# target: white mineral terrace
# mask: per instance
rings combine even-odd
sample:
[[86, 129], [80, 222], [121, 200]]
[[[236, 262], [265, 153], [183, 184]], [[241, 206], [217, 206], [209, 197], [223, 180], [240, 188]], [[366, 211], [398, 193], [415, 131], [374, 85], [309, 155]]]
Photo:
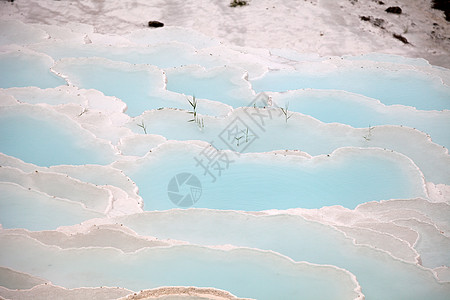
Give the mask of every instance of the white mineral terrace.
[[[244, 6], [230, 7], [229, 0], [218, 1], [89, 1], [18, 0], [0, 1], [0, 299], [444, 299], [450, 296], [450, 93], [450, 26], [441, 10], [432, 9], [430, 1], [380, 1], [334, 0], [288, 1], [251, 0]], [[165, 22], [162, 28], [147, 28], [150, 20]], [[385, 12], [390, 6], [401, 6], [401, 14]]]

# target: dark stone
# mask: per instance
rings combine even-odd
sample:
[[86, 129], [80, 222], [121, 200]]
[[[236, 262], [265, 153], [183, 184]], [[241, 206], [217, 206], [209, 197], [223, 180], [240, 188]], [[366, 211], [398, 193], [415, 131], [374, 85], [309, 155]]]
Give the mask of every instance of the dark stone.
[[[229, 6], [232, 7], [244, 6], [248, 5], [247, 1], [243, 0], [233, 0], [232, 3], [231, 1]], [[273, 8], [275, 8], [274, 6]]]
[[450, 21], [450, 1], [448, 0], [432, 0], [432, 8], [435, 9], [443, 11], [445, 15], [445, 19], [448, 21]]
[[385, 3], [382, 1], [378, 1], [379, 6], [380, 5], [384, 5]]
[[392, 6], [394, 7], [388, 7], [385, 11], [389, 13], [397, 14], [401, 14], [402, 13], [402, 9], [401, 8], [397, 6]]
[[157, 21], [149, 21], [148, 23], [148, 27], [156, 28], [161, 27], [165, 26], [164, 25], [164, 23]]
[[383, 25], [385, 21], [386, 20], [378, 18], [374, 18], [371, 16], [360, 16], [360, 18], [362, 21], [366, 21], [371, 23], [373, 25], [380, 28], [384, 29]]
[[385, 21], [383, 20], [385, 19], [375, 18], [372, 23], [375, 26], [382, 28], [384, 28], [383, 25]]
[[448, 0], [432, 0], [432, 8], [439, 10], [446, 11], [450, 9], [450, 1]]
[[405, 44], [409, 44], [408, 40], [404, 37], [402, 35], [393, 33], [393, 37], [399, 40]]

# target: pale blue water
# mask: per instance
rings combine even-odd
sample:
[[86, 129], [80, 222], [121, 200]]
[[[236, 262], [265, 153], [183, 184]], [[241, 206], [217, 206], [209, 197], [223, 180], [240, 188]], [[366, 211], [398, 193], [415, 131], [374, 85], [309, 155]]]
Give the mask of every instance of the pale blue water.
[[[183, 286], [214, 287], [228, 291], [240, 297], [247, 297], [255, 299], [346, 299], [351, 295], [352, 285], [348, 276], [338, 278], [343, 273], [328, 272], [313, 268], [301, 268], [286, 259], [273, 254], [269, 254], [247, 249], [235, 250], [230, 252], [210, 249], [194, 246], [182, 246], [166, 248], [148, 248], [129, 254], [124, 254], [113, 248], [93, 248], [69, 249], [62, 251], [55, 247], [45, 246], [34, 240], [20, 236], [2, 236], [0, 240], [4, 246], [0, 248], [0, 261], [2, 265], [24, 272], [29, 272], [50, 280], [54, 284], [72, 288], [80, 287], [119, 286], [136, 291], [164, 286]], [[26, 252], [30, 248], [34, 249], [33, 256]]]
[[[357, 131], [349, 127], [336, 124], [323, 124], [308, 117], [299, 115], [293, 116], [286, 124], [283, 116], [279, 116], [279, 110], [272, 110], [272, 120], [268, 116], [268, 110], [260, 112], [266, 116], [263, 131], [247, 116], [243, 113], [235, 113], [224, 119], [216, 119], [204, 118], [205, 129], [200, 131], [195, 124], [187, 122], [191, 116], [184, 111], [165, 110], [144, 119], [149, 133], [162, 135], [170, 140], [202, 140], [213, 144], [218, 149], [229, 149], [245, 153], [273, 151], [283, 149], [296, 149], [312, 155], [328, 154], [341, 147], [375, 147], [401, 153], [412, 159], [423, 173], [428, 182], [450, 184], [449, 161], [441, 145], [426, 142], [426, 136], [418, 131], [405, 128], [382, 128], [373, 130], [373, 135], [370, 141], [365, 141], [364, 136], [368, 135], [368, 128]], [[258, 137], [253, 142], [238, 148], [235, 142], [231, 145], [224, 142], [227, 137], [226, 126], [238, 124], [241, 130], [247, 128], [240, 123], [234, 122], [238, 116]], [[136, 133], [143, 133], [141, 129], [136, 124], [140, 121], [135, 120], [126, 125]], [[446, 126], [437, 125], [438, 132], [445, 135], [448, 131]], [[440, 122], [446, 117], [439, 112], [433, 112], [437, 115], [436, 123]], [[419, 114], [417, 118], [418, 125], [423, 115]], [[442, 153], [437, 157], [429, 153]], [[446, 119], [440, 124], [447, 124]], [[252, 107], [248, 111], [252, 114]]]
[[56, 120], [49, 120], [49, 118], [44, 116], [40, 117], [29, 115], [25, 112], [16, 111], [11, 113], [0, 109], [0, 152], [40, 166], [47, 166], [63, 164], [81, 165], [84, 164], [107, 164], [112, 162], [114, 158], [112, 150], [107, 147], [98, 148], [91, 144], [86, 143], [85, 136], [81, 135], [78, 136], [73, 134], [74, 128], [60, 123]]
[[[126, 113], [131, 116], [137, 116], [148, 110], [163, 107], [178, 107], [179, 105], [161, 94], [163, 87], [163, 76], [161, 71], [155, 69], [145, 70], [124, 70], [108, 61], [90, 60], [83, 63], [65, 63], [64, 67], [55, 66], [55, 68], [67, 76], [71, 81], [76, 82], [79, 87], [87, 89], [96, 89], [108, 96], [114, 96], [119, 98], [127, 104], [127, 109]], [[187, 109], [187, 100], [185, 106]]]
[[[203, 98], [221, 102], [229, 105], [235, 108], [248, 106], [252, 102], [254, 97], [251, 93], [250, 88], [246, 88], [246, 82], [242, 79], [232, 79], [229, 69], [217, 69], [213, 72], [206, 74], [199, 75], [190, 73], [188, 69], [181, 70], [177, 69], [167, 70], [167, 90], [188, 95], [194, 95], [198, 98]], [[244, 75], [237, 72], [239, 71], [234, 71], [232, 75], [238, 77]]]
[[34, 86], [42, 88], [47, 88], [56, 87], [62, 85], [66, 85], [66, 82], [63, 78], [59, 77], [50, 71], [50, 67], [53, 65], [50, 59], [46, 59], [41, 56], [28, 54], [24, 55], [19, 52], [4, 54], [0, 54], [0, 69], [2, 73], [0, 77], [0, 88], [19, 87]]
[[[338, 161], [324, 157], [325, 162], [314, 165], [310, 162], [278, 159], [276, 164], [265, 158], [249, 162], [231, 156], [233, 163], [219, 175], [214, 170], [215, 182], [195, 163], [196, 154], [188, 151], [168, 151], [132, 169], [122, 165], [124, 170], [136, 183], [145, 204], [145, 210], [165, 210], [177, 207], [168, 199], [167, 184], [174, 175], [183, 172], [193, 173], [202, 181], [202, 197], [193, 207], [227, 210], [247, 210], [284, 209], [296, 207], [309, 208], [336, 205], [352, 208], [361, 203], [397, 198], [427, 197], [422, 189], [421, 174], [405, 167], [403, 159], [394, 160], [379, 156], [353, 154]], [[178, 247], [167, 249], [149, 249], [129, 255], [110, 249], [87, 249], [62, 251], [16, 237], [2, 242], [0, 264], [50, 279], [53, 283], [71, 287], [94, 285], [122, 286], [137, 290], [165, 285], [213, 286], [227, 290], [239, 296], [263, 299], [334, 299], [344, 288], [337, 278], [294, 272], [280, 261], [268, 260], [255, 252], [230, 254], [193, 247]], [[450, 293], [449, 284], [439, 284], [430, 273], [394, 259], [385, 253], [357, 246], [330, 227], [310, 223], [297, 216], [260, 217], [215, 211], [181, 210], [183, 211], [145, 214], [119, 220], [140, 234], [177, 239], [202, 244], [231, 244], [276, 251], [298, 261], [337, 265], [355, 274], [367, 299], [446, 299]], [[416, 71], [389, 71], [378, 69], [348, 69], [314, 76], [301, 73], [272, 72], [260, 79], [252, 81], [255, 91], [281, 91], [306, 88], [345, 90], [375, 98], [388, 105], [399, 104], [417, 107], [422, 110], [441, 110], [450, 108], [449, 87]], [[43, 166], [63, 164], [108, 164], [115, 160], [112, 148], [95, 142], [69, 125], [53, 120], [57, 116], [43, 110], [43, 115], [23, 113], [2, 108], [0, 112], [0, 152]], [[137, 116], [146, 110], [162, 107], [187, 108], [161, 92], [163, 72], [126, 71], [119, 67], [90, 60], [83, 64], [71, 64], [64, 69], [70, 80], [81, 88], [96, 88], [107, 95], [119, 97], [127, 103], [129, 116]], [[382, 114], [357, 102], [351, 103], [330, 97], [302, 102], [291, 100], [290, 109], [311, 115], [325, 122], [338, 122], [358, 127], [393, 124], [415, 127], [431, 134], [433, 141], [449, 147], [449, 119], [443, 114], [430, 115]], [[4, 228], [26, 228], [32, 230], [54, 229], [58, 226], [75, 224], [102, 215], [22, 189], [18, 192], [2, 185], [0, 197], [0, 222]], [[234, 107], [247, 106], [252, 99], [252, 91], [237, 71], [194, 74], [187, 68], [167, 69], [169, 90], [222, 102]], [[76, 47], [55, 44], [33, 46], [57, 58], [99, 56], [132, 63], [152, 64], [164, 68], [198, 63], [205, 67], [215, 66], [218, 60], [186, 53], [177, 46], [160, 47], [156, 50], [108, 48], [101, 49], [87, 45]], [[302, 123], [291, 120], [289, 124], [279, 124], [265, 132], [270, 138], [251, 150], [298, 149], [312, 154], [327, 153], [347, 144], [368, 146], [363, 138], [351, 140], [344, 136], [327, 137], [328, 131], [319, 126], [307, 133], [303, 126], [294, 134], [292, 129], [282, 130]], [[0, 68], [5, 75], [0, 78], [0, 87], [24, 86], [53, 87], [67, 83], [49, 70], [52, 59], [18, 53], [0, 55]], [[169, 138], [213, 140], [218, 138], [220, 123], [193, 133], [185, 121], [172, 123], [170, 119], [149, 124], [149, 131]], [[418, 149], [407, 153], [420, 167], [431, 166], [424, 175], [435, 183], [447, 182], [445, 160], [440, 167], [430, 164], [439, 160], [427, 160], [427, 148], [420, 143]], [[392, 144], [413, 148], [412, 138], [391, 136]]]
[[253, 89], [257, 92], [268, 91], [274, 91], [279, 92], [291, 90], [310, 88], [317, 89], [324, 89], [343, 90], [363, 95], [377, 99], [387, 105], [399, 104], [416, 107], [421, 110], [437, 110], [450, 109], [450, 87], [444, 85], [436, 78], [427, 77], [425, 74], [417, 71], [405, 71], [387, 72], [381, 69], [348, 69], [314, 75], [310, 75], [297, 71], [274, 71], [270, 72], [261, 78], [251, 81]]
[[167, 189], [169, 181], [177, 174], [185, 172], [194, 174], [201, 182], [203, 188], [201, 198], [193, 207], [217, 209], [253, 211], [272, 209], [285, 209], [297, 207], [308, 208], [319, 208], [323, 206], [340, 205], [354, 209], [359, 203], [397, 198], [409, 198], [425, 196], [420, 185], [421, 181], [420, 174], [411, 172], [401, 164], [385, 158], [365, 153], [354, 153], [345, 155], [338, 160], [329, 159], [321, 163], [314, 164], [310, 161], [291, 161], [281, 158], [276, 162], [270, 163], [267, 158], [250, 162], [241, 160], [230, 154], [229, 159], [234, 161], [226, 170], [226, 163], [221, 163], [221, 174], [215, 169], [218, 165], [210, 167], [211, 174], [216, 177], [216, 181], [199, 166], [193, 158], [203, 159], [197, 153], [183, 150], [166, 150], [156, 158], [146, 163], [141, 162], [137, 170], [128, 170], [124, 166], [124, 171], [139, 187], [140, 195], [144, 198], [144, 210], [164, 210], [177, 207], [168, 199]]
[[100, 218], [105, 216], [100, 213], [85, 209], [79, 203], [71, 202], [66, 202], [41, 193], [8, 183], [0, 182], [0, 222], [3, 228], [24, 228], [32, 231], [47, 230], [54, 230], [61, 226], [65, 226], [74, 225], [93, 218]]
[[[157, 69], [143, 70], [127, 70], [111, 61], [90, 59], [85, 61], [81, 60], [70, 62], [66, 61], [62, 64], [55, 66], [55, 70], [67, 76], [71, 82], [82, 88], [89, 89], [96, 89], [108, 96], [114, 96], [119, 98], [127, 104], [128, 108], [126, 113], [131, 116], [137, 116], [148, 110], [166, 107], [172, 108], [191, 109], [187, 100], [176, 101], [170, 93], [164, 90], [164, 81], [163, 72]], [[168, 79], [167, 90], [182, 93], [189, 97], [195, 96], [201, 98], [218, 101], [237, 107], [246, 106], [251, 102], [253, 97], [250, 90], [242, 80], [239, 84], [232, 82], [230, 76], [235, 73], [228, 70], [223, 70], [210, 76], [199, 78], [186, 74], [186, 70], [182, 71], [175, 69], [166, 72]], [[205, 111], [205, 108], [199, 108], [199, 111]], [[245, 92], [241, 93], [243, 88]]]
[[225, 212], [206, 210], [191, 210], [187, 211], [173, 211], [142, 214], [121, 218], [117, 221], [131, 228], [140, 234], [188, 241], [192, 243], [207, 244], [231, 244], [275, 251], [288, 256], [297, 261], [305, 261], [321, 264], [331, 264], [348, 270], [355, 275], [362, 288], [367, 300], [390, 299], [447, 299], [450, 292], [450, 284], [440, 284], [436, 281], [431, 273], [420, 269], [414, 265], [401, 262], [382, 252], [362, 246], [354, 246], [353, 242], [331, 227], [313, 222], [309, 222], [298, 216], [287, 215], [269, 216], [254, 216], [232, 212]]
[[[279, 107], [283, 107], [287, 104], [290, 111], [309, 115], [325, 123], [338, 123], [347, 124], [356, 128], [367, 128], [371, 126], [384, 125], [395, 125], [415, 128], [426, 133], [430, 134], [433, 141], [450, 149], [450, 113], [440, 113], [424, 111], [416, 111], [403, 107], [384, 107], [379, 104], [375, 104], [369, 105], [370, 99], [358, 99], [357, 96], [340, 92], [335, 93], [320, 91], [309, 92], [311, 93], [284, 95], [274, 95], [274, 99]], [[375, 102], [374, 98], [371, 102]]]

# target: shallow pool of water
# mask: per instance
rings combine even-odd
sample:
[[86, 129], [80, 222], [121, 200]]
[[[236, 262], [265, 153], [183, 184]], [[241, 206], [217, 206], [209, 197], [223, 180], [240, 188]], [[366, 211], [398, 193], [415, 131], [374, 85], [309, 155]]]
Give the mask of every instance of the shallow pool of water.
[[62, 164], [71, 164], [75, 165], [86, 164], [104, 164], [111, 163], [114, 159], [114, 150], [107, 142], [96, 139], [91, 133], [83, 129], [77, 124], [66, 117], [51, 110], [40, 107], [34, 107], [27, 105], [17, 105], [6, 107], [0, 107], [0, 151], [5, 154], [13, 156], [34, 164], [42, 166], [48, 166]]
[[2, 76], [0, 76], [0, 88], [35, 86], [42, 88], [56, 87], [62, 85], [66, 85], [66, 82], [63, 78], [59, 77], [50, 71], [50, 67], [53, 65], [53, 61], [50, 57], [40, 54], [29, 52], [24, 53], [17, 49], [15, 52], [4, 53], [0, 53], [0, 70], [2, 70]]
[[220, 67], [209, 70], [206, 70], [201, 67], [193, 66], [189, 66], [182, 68], [175, 68], [166, 70], [167, 78], [167, 89], [171, 91], [191, 96], [194, 95], [198, 98], [204, 98], [225, 103], [235, 108], [248, 106], [253, 100], [255, 96], [252, 92], [247, 81], [243, 78], [245, 74], [243, 70], [230, 67]]
[[254, 216], [232, 212], [226, 212], [207, 210], [155, 212], [121, 218], [117, 220], [141, 234], [184, 240], [194, 243], [207, 244], [218, 244], [229, 243], [262, 249], [271, 249], [299, 261], [307, 261], [315, 263], [335, 265], [348, 270], [356, 275], [366, 299], [423, 299], [429, 297], [436, 299], [446, 299], [450, 291], [450, 283], [440, 284], [433, 277], [432, 273], [412, 264], [405, 263], [393, 258], [386, 253], [364, 246], [355, 246], [351, 240], [331, 227], [305, 220], [299, 216], [287, 215], [265, 216]]
[[288, 107], [289, 111], [309, 115], [325, 123], [336, 123], [347, 124], [356, 128], [368, 128], [372, 126], [385, 125], [391, 125], [406, 126], [420, 130], [430, 135], [434, 142], [450, 148], [450, 135], [447, 133], [450, 128], [450, 111], [429, 111], [417, 110], [410, 107], [397, 105], [393, 106], [385, 106], [376, 100], [358, 95], [341, 91], [311, 90], [300, 90], [286, 93], [274, 94], [272, 96], [277, 106], [283, 108]]
[[310, 208], [319, 208], [323, 206], [342, 205], [351, 209], [361, 203], [386, 199], [424, 197], [422, 176], [411, 162], [392, 153], [378, 150], [349, 149], [340, 151], [330, 156], [323, 156], [310, 159], [302, 157], [267, 154], [259, 155], [253, 158], [249, 155], [240, 158], [229, 152], [222, 153], [217, 163], [208, 164], [207, 156], [200, 154], [204, 149], [183, 144], [178, 146], [163, 147], [155, 153], [133, 163], [120, 162], [114, 165], [121, 169], [136, 182], [145, 204], [145, 210], [163, 210], [177, 207], [170, 200], [168, 194], [168, 185], [172, 177], [183, 172], [192, 173], [201, 181], [202, 191], [201, 198], [193, 207], [232, 210], [257, 211], [271, 209], [286, 209], [295, 207]]
[[439, 78], [430, 76], [422, 72], [409, 70], [401, 70], [388, 72], [382, 69], [378, 69], [373, 68], [344, 68], [333, 71], [320, 73], [304, 72], [300, 70], [294, 71], [273, 71], [268, 73], [260, 79], [256, 79], [251, 81], [253, 89], [258, 92], [267, 91], [273, 91], [280, 92], [292, 90], [311, 88], [313, 89], [342, 90], [359, 94], [376, 99], [387, 105], [391, 105], [398, 104], [415, 107], [421, 110], [437, 110], [450, 109], [450, 87], [444, 85]]
[[[30, 272], [49, 279], [55, 284], [67, 287], [114, 286], [119, 285], [135, 291], [162, 286], [181, 286], [214, 287], [227, 290], [238, 296], [259, 299], [291, 298], [340, 299], [356, 298], [356, 293], [352, 291], [357, 287], [349, 274], [342, 270], [327, 266], [315, 266], [304, 263], [296, 263], [273, 253], [247, 249], [239, 249], [228, 251], [211, 249], [198, 246], [180, 246], [156, 248], [146, 248], [133, 253], [125, 254], [113, 248], [85, 248], [61, 250], [56, 247], [46, 246], [26, 236], [4, 234], [0, 237], [4, 246], [0, 250], [0, 262], [4, 265], [22, 272]], [[33, 249], [33, 256], [25, 249]], [[39, 255], [40, 259], [36, 261], [35, 256]]]
[[0, 222], [3, 228], [23, 228], [34, 231], [41, 230], [54, 230], [60, 226], [65, 226], [74, 225], [93, 218], [100, 218], [105, 216], [104, 214], [84, 208], [80, 203], [60, 198], [55, 198], [46, 194], [11, 183], [4, 182], [0, 182], [0, 188], [2, 192], [0, 194]]

